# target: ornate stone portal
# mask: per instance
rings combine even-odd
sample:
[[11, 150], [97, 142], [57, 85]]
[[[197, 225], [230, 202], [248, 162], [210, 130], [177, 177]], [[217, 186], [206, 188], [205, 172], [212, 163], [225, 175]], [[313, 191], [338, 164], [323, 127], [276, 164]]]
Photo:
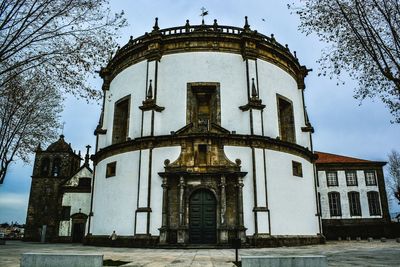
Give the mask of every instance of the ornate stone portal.
[[[176, 243], [180, 244], [193, 243], [213, 243], [224, 244], [235, 238], [239, 238], [245, 243], [246, 237], [243, 216], [243, 178], [247, 173], [239, 171], [241, 162], [238, 158], [234, 164], [225, 157], [222, 146], [204, 138], [194, 138], [193, 142], [188, 142], [182, 149], [180, 157], [173, 163], [165, 159], [165, 172], [159, 173], [163, 180], [163, 197], [162, 226], [160, 230], [160, 244]], [[214, 200], [215, 205], [206, 202], [206, 197], [211, 195]], [[201, 199], [195, 200], [196, 196]]]

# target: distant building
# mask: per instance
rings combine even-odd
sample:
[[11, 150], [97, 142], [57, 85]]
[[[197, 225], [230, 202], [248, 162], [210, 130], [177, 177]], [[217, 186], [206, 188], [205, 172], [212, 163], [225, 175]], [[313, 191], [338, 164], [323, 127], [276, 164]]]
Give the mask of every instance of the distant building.
[[317, 152], [318, 158], [316, 162], [317, 176], [318, 197], [321, 209], [323, 232], [326, 238], [333, 239], [350, 237], [352, 238], [361, 237], [365, 238], [370, 237], [382, 237], [387, 236], [390, 219], [383, 170], [382, 169], [386, 162], [371, 161], [327, 153]]
[[72, 150], [71, 145], [66, 143], [62, 134], [59, 140], [49, 146], [46, 150], [42, 150], [39, 145], [36, 151], [35, 161], [33, 171], [30, 195], [27, 214], [26, 226], [24, 239], [28, 241], [69, 241], [81, 242], [85, 234], [86, 221], [89, 214], [92, 171], [89, 166], [89, 159], [88, 150], [85, 159], [84, 164], [80, 166], [82, 158]]

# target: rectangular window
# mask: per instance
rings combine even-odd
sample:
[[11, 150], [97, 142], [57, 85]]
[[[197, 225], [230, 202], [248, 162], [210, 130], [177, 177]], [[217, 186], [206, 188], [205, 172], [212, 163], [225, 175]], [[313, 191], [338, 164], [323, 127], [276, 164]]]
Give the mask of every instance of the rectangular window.
[[348, 195], [349, 204], [350, 214], [352, 216], [361, 216], [361, 209], [360, 200], [360, 196], [359, 192], [349, 192]]
[[358, 184], [357, 178], [356, 171], [346, 171], [346, 180], [347, 186], [357, 186]]
[[115, 176], [116, 174], [116, 162], [110, 162], [112, 163], [108, 163], [106, 167], [106, 178]]
[[293, 106], [291, 102], [287, 100], [280, 96], [277, 97], [278, 111], [279, 128], [280, 132], [280, 139], [284, 141], [295, 143], [295, 127], [294, 123]]
[[367, 196], [368, 200], [370, 214], [371, 216], [376, 215], [381, 215], [380, 203], [379, 198], [379, 193], [375, 191], [369, 191], [371, 192], [367, 192]]
[[70, 219], [70, 215], [71, 207], [69, 206], [62, 206], [61, 216], [61, 220], [64, 221], [69, 221]]
[[365, 174], [365, 181], [367, 186], [373, 186], [377, 185], [376, 177], [375, 172], [376, 171], [366, 171], [364, 172]]
[[300, 162], [292, 161], [292, 171], [294, 176], [296, 176], [303, 177], [302, 168], [302, 164]]
[[329, 192], [328, 195], [329, 202], [330, 214], [332, 216], [340, 216], [342, 215], [341, 210], [340, 194], [337, 192]]
[[326, 172], [327, 184], [329, 186], [338, 186], [338, 181], [337, 172], [335, 171], [328, 171]]
[[203, 144], [199, 144], [201, 145], [198, 145], [198, 163], [201, 164], [207, 164], [207, 145]]
[[124, 142], [126, 141], [128, 136], [129, 118], [130, 96], [128, 96], [121, 99], [115, 103], [114, 112], [113, 130], [112, 141], [113, 144], [118, 143]]

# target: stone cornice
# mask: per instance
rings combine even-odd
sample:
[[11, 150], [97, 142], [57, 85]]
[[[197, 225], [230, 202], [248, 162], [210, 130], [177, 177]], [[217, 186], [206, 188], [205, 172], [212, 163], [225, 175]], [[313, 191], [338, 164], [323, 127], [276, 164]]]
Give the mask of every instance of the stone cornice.
[[144, 60], [160, 60], [163, 55], [178, 53], [201, 51], [208, 51], [234, 53], [242, 55], [244, 59], [261, 59], [269, 62], [279, 67], [291, 75], [297, 82], [299, 89], [305, 89], [304, 79], [309, 70], [300, 64], [295, 54], [292, 54], [288, 47], [278, 43], [273, 36], [269, 37], [252, 30], [237, 27], [217, 25], [188, 25], [177, 27], [162, 29], [156, 29], [151, 32], [139, 37], [135, 39], [131, 38], [127, 44], [118, 50], [107, 66], [101, 70], [100, 75], [104, 79], [103, 89], [108, 90], [110, 81], [127, 67]]
[[263, 148], [292, 154], [303, 158], [311, 162], [315, 162], [316, 156], [311, 151], [306, 148], [296, 144], [287, 142], [280, 140], [262, 136], [251, 135], [229, 134], [203, 133], [198, 133], [196, 134], [179, 135], [171, 134], [173, 135], [151, 136], [138, 138], [109, 146], [99, 150], [92, 158], [95, 164], [109, 157], [120, 154], [133, 151], [160, 147], [179, 146], [201, 139], [202, 140], [207, 139], [214, 143], [224, 146], [239, 146], [246, 147]]
[[354, 169], [361, 170], [376, 169], [376, 168], [380, 169], [387, 164], [386, 162], [372, 161], [370, 162], [357, 162], [351, 163], [353, 162], [339, 163], [316, 163], [316, 166], [317, 170], [350, 170], [348, 169], [356, 170]]

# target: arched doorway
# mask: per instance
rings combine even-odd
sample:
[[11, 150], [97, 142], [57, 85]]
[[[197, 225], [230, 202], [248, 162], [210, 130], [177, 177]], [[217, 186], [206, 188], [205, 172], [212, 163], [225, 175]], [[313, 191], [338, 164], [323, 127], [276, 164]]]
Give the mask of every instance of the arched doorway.
[[208, 190], [204, 189], [200, 189], [195, 191], [190, 197], [189, 220], [189, 238], [191, 243], [198, 244], [209, 244], [216, 243], [216, 200], [212, 192]]
[[76, 243], [80, 243], [83, 242], [83, 239], [85, 235], [85, 228], [87, 217], [87, 215], [82, 213], [76, 213], [71, 216], [72, 220], [72, 230], [71, 232], [72, 242]]

